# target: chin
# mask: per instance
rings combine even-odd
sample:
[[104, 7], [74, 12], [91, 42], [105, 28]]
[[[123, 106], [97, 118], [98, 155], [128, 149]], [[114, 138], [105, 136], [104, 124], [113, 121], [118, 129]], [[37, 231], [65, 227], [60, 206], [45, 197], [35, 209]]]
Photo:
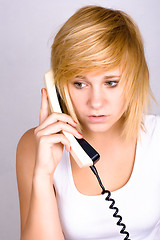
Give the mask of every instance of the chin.
[[117, 129], [117, 126], [119, 129], [119, 121], [120, 119], [113, 121], [109, 121], [106, 123], [89, 124], [86, 124], [84, 128], [85, 129], [90, 132], [97, 133], [106, 133], [108, 131], [112, 130]]
[[107, 126], [103, 124], [94, 124], [96, 125], [88, 126], [86, 127], [88, 131], [90, 131], [94, 133], [102, 133], [106, 132], [111, 129], [112, 126], [109, 125]]

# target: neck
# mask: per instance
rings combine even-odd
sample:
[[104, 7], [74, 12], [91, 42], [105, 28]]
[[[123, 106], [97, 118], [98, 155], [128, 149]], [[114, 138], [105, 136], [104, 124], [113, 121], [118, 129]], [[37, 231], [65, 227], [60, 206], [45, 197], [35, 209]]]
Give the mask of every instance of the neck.
[[110, 130], [104, 133], [95, 133], [93, 132], [83, 137], [97, 150], [101, 157], [101, 159], [105, 159], [108, 161], [115, 159], [119, 159], [119, 155], [122, 155], [127, 151], [131, 152], [133, 149], [133, 147], [135, 152], [136, 150], [136, 138], [131, 139], [128, 141], [127, 141], [123, 138], [120, 136], [120, 132], [118, 131], [115, 132]]

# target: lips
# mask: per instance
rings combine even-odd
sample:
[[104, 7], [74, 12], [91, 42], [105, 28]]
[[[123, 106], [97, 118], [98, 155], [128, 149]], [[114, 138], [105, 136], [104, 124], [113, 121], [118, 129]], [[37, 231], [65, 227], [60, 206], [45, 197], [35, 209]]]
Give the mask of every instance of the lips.
[[98, 114], [92, 114], [94, 115], [89, 115], [89, 117], [101, 117], [106, 116], [108, 115]]
[[92, 115], [90, 116], [97, 117], [101, 117], [106, 115]]
[[95, 123], [102, 123], [106, 121], [109, 116], [110, 115], [92, 115], [88, 116], [90, 122]]

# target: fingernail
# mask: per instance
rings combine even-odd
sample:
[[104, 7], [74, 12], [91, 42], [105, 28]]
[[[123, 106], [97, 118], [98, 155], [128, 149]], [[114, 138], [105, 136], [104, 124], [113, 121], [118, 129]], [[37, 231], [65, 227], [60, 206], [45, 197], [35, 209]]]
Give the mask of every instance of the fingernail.
[[41, 94], [43, 94], [43, 87], [41, 90]]
[[79, 132], [78, 131], [79, 135], [81, 135], [81, 136], [83, 135]]

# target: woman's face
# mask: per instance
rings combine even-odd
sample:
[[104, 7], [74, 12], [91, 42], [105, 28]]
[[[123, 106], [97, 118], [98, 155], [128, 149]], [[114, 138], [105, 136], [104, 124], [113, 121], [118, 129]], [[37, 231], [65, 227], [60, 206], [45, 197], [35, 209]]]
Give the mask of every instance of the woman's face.
[[69, 90], [71, 99], [77, 116], [85, 131], [102, 132], [106, 131], [110, 129], [118, 123], [125, 110], [125, 98], [123, 92], [123, 86], [119, 83], [121, 76], [121, 71], [118, 69], [106, 72], [105, 73], [91, 72], [83, 76], [77, 76], [70, 81], [69, 86]]

